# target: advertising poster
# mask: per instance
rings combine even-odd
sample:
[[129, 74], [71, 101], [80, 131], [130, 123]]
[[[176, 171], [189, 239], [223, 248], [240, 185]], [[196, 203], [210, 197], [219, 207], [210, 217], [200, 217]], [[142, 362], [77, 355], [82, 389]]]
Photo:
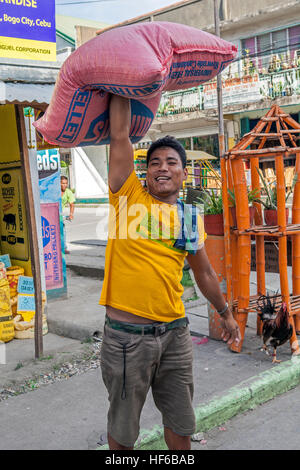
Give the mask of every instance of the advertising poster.
[[55, 18], [55, 0], [0, 0], [0, 57], [48, 61], [56, 61], [56, 41]]
[[44, 256], [45, 276], [47, 291], [53, 289], [58, 289], [64, 286], [63, 278], [62, 259], [62, 254], [60, 232], [60, 226], [59, 203], [47, 203], [41, 205], [42, 232]]
[[47, 297], [58, 297], [65, 293], [67, 289], [66, 274], [66, 266], [64, 254], [63, 225], [61, 205], [60, 165], [60, 157], [57, 149], [42, 150], [37, 152], [37, 162], [39, 178], [39, 184], [41, 208], [41, 220], [43, 240], [45, 274]]
[[0, 214], [1, 252], [4, 254], [9, 253], [11, 258], [24, 261], [29, 260], [29, 244], [27, 226], [26, 212], [23, 189], [21, 168], [8, 168], [0, 171]]

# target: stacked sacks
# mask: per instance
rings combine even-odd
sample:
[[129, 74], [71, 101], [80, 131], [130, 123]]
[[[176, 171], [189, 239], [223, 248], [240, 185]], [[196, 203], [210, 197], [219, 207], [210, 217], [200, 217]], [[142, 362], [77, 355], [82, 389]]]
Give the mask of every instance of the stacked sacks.
[[135, 143], [142, 139], [149, 129], [156, 113], [163, 91], [185, 89], [197, 86], [212, 79], [226, 67], [235, 57], [237, 50], [234, 45], [213, 35], [185, 25], [166, 22], [151, 22], [136, 24], [107, 31], [85, 43], [69, 56], [61, 68], [50, 104], [46, 112], [34, 125], [48, 142], [63, 147], [69, 147], [106, 144], [110, 143], [109, 128], [109, 93], [131, 98], [131, 111], [132, 117], [130, 134], [131, 142]]
[[10, 289], [8, 281], [6, 275], [6, 271], [4, 263], [0, 263], [0, 342], [7, 342], [13, 339], [15, 334], [10, 301]]

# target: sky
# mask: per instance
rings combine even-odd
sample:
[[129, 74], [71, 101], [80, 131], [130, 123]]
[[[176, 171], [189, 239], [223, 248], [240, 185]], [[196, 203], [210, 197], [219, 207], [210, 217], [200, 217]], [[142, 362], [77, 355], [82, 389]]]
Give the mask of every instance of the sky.
[[114, 24], [155, 10], [177, 2], [178, 0], [100, 0], [96, 2], [95, 0], [55, 0], [57, 14], [79, 17], [110, 24]]

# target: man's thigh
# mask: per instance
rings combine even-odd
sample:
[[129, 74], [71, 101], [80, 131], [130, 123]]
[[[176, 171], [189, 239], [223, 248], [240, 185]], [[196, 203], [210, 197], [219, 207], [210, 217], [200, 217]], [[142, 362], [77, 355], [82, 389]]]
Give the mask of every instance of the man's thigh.
[[163, 417], [163, 424], [177, 434], [184, 436], [189, 436], [195, 432], [195, 417], [192, 402], [194, 389], [193, 382], [193, 347], [188, 326], [169, 331], [166, 337], [162, 336], [162, 353], [160, 363], [152, 384], [152, 391], [154, 400]]
[[154, 364], [156, 351], [156, 344], [153, 337], [129, 334], [125, 332], [111, 329], [106, 324], [105, 328], [101, 350], [101, 361], [102, 377], [108, 391], [110, 405], [108, 413], [108, 432], [118, 443], [128, 447], [133, 446], [139, 434], [139, 429], [140, 415], [150, 387], [155, 368]]

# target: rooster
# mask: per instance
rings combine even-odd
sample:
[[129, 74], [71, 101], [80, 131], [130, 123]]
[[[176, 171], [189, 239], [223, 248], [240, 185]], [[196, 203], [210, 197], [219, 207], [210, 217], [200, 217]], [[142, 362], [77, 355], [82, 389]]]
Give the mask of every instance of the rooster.
[[293, 328], [289, 321], [289, 314], [287, 309], [287, 305], [283, 302], [281, 308], [276, 315], [275, 303], [276, 299], [276, 296], [272, 303], [269, 295], [259, 297], [258, 308], [261, 313], [258, 313], [263, 323], [263, 345], [262, 350], [265, 350], [268, 355], [269, 353], [266, 343], [270, 338], [270, 344], [273, 348], [272, 358], [273, 357], [272, 363], [280, 363], [281, 361], [277, 359], [276, 353], [277, 347], [283, 344], [291, 338], [293, 332]]

